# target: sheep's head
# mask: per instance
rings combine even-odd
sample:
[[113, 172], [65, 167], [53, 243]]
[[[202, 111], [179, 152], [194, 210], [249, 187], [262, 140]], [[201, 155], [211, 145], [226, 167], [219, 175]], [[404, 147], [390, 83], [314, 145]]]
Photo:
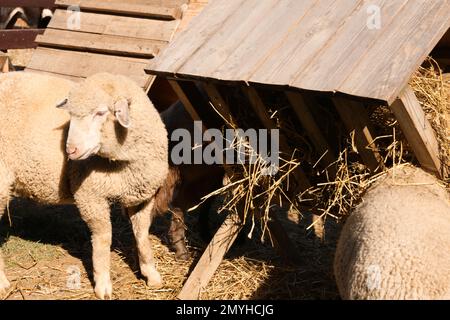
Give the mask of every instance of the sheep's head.
[[61, 102], [57, 107], [68, 111], [70, 115], [70, 125], [66, 145], [66, 149], [69, 159], [74, 160], [83, 160], [93, 155], [102, 153], [102, 149], [107, 148], [107, 140], [112, 137], [104, 137], [110, 135], [117, 125], [124, 130], [130, 126], [129, 111], [130, 100], [122, 96], [116, 96], [112, 87], [108, 91], [108, 88], [88, 78], [83, 83], [75, 85], [69, 94], [68, 98]]

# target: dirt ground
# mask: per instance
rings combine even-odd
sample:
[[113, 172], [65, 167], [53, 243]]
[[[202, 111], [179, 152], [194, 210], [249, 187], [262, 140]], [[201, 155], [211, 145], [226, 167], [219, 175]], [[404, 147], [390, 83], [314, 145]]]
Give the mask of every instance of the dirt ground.
[[[91, 249], [88, 229], [78, 215], [75, 207], [46, 207], [24, 200], [15, 200], [11, 204], [0, 225], [1, 239], [7, 274], [12, 286], [0, 299], [93, 299]], [[257, 239], [241, 241], [233, 247], [219, 268], [210, 284], [202, 294], [202, 299], [337, 299], [338, 295], [335, 286], [332, 273], [332, 260], [336, 238], [336, 223], [329, 223], [328, 237], [325, 243], [319, 242], [305, 231], [304, 225], [298, 225], [285, 218], [284, 224], [298, 246], [303, 262], [297, 266], [289, 266], [282, 261], [268, 244], [263, 244]], [[172, 252], [168, 249], [167, 240], [168, 217], [159, 217], [151, 228], [150, 235], [158, 269], [164, 278], [165, 284], [163, 288], [157, 290], [148, 288], [140, 277], [131, 229], [128, 220], [117, 211], [112, 211], [113, 224], [112, 277], [114, 289], [113, 299], [174, 299], [181, 288], [190, 270], [206, 245], [198, 237], [196, 216], [188, 214], [187, 221], [189, 248], [193, 256], [189, 261], [176, 261]], [[76, 280], [79, 274], [79, 287]]]

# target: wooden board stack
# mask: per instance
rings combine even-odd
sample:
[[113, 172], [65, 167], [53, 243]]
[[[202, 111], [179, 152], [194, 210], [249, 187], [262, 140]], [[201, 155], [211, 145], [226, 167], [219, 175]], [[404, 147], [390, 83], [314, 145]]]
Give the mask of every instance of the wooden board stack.
[[[126, 75], [133, 79], [147, 91], [155, 78], [144, 72], [144, 68], [153, 57], [172, 40], [182, 20], [185, 12], [194, 10], [188, 7], [189, 0], [131, 0], [126, 2], [119, 0], [57, 0], [55, 4], [57, 9], [45, 33], [37, 37], [36, 41], [39, 45], [25, 71], [57, 75], [77, 81], [97, 72], [108, 72]], [[188, 14], [186, 21], [191, 18]], [[197, 5], [197, 1], [192, 1]]]

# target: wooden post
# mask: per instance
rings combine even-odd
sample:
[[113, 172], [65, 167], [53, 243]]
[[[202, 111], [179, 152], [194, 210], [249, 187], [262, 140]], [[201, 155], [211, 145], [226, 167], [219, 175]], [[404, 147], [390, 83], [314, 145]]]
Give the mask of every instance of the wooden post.
[[442, 164], [439, 158], [439, 149], [437, 140], [434, 132], [420, 104], [411, 87], [407, 85], [402, 92], [399, 97], [390, 107], [394, 114], [405, 136], [415, 155], [423, 168], [435, 174], [442, 178], [446, 173]]
[[168, 80], [173, 89], [183, 104], [187, 111], [190, 115], [194, 121], [201, 121], [201, 119], [192, 103], [186, 94], [177, 81], [173, 80]]
[[[277, 129], [275, 122], [271, 119], [266, 107], [255, 88], [251, 87], [244, 87], [243, 89], [250, 103], [250, 105], [266, 129]], [[296, 178], [296, 182], [298, 183], [301, 190], [302, 191], [309, 189], [311, 185], [308, 179], [302, 170], [299, 168], [293, 173]], [[288, 144], [286, 139], [284, 135], [280, 132], [280, 147], [281, 151], [291, 157], [293, 151]]]
[[[314, 118], [309, 109], [310, 105], [300, 93], [287, 91], [286, 96], [290, 104], [297, 116], [302, 126], [308, 135], [314, 145], [316, 152], [319, 157], [323, 157], [325, 163], [325, 167], [333, 163], [336, 159], [335, 155], [329, 146], [326, 140]], [[331, 174], [333, 177], [336, 174], [334, 168], [330, 168]]]
[[[251, 87], [244, 87], [243, 89], [249, 101], [251, 106], [264, 126], [269, 129], [276, 129], [276, 124], [270, 117], [267, 110], [268, 110], [255, 88]], [[312, 185], [301, 168], [297, 168], [293, 173], [293, 176], [298, 185], [297, 190], [294, 190], [294, 194], [300, 192], [310, 189]], [[324, 232], [323, 227], [323, 221], [317, 211], [313, 210], [312, 214], [314, 223], [314, 233], [318, 238], [323, 239]], [[293, 150], [292, 150], [283, 134], [280, 133], [280, 147], [282, 152], [291, 155]], [[286, 252], [293, 252], [292, 248], [288, 248]], [[299, 257], [293, 257], [293, 260], [299, 260]], [[284, 241], [280, 239], [282, 241], [287, 245]]]
[[207, 285], [223, 259], [225, 255], [235, 240], [242, 227], [241, 219], [234, 214], [229, 214], [205, 250], [200, 259], [191, 273], [179, 294], [177, 298], [183, 300], [190, 300], [199, 299], [202, 289]]
[[226, 124], [229, 128], [231, 124], [235, 124], [235, 121], [233, 119], [230, 108], [229, 107], [223, 98], [218, 89], [215, 85], [208, 83], [204, 82], [206, 83], [203, 83], [203, 87], [214, 106], [217, 111], [224, 118], [227, 123]]
[[[284, 257], [288, 261], [290, 261], [294, 263], [298, 263], [300, 261], [300, 257], [298, 253], [298, 250], [294, 244], [290, 239], [286, 232], [278, 220], [275, 214], [271, 210], [268, 224], [269, 230], [271, 237], [274, 241], [274, 246], [279, 254]], [[222, 115], [226, 119], [231, 123], [235, 123], [232, 116], [231, 111], [228, 105], [224, 99], [215, 85], [211, 84], [204, 84], [204, 88], [213, 103], [215, 107]], [[273, 124], [266, 123], [272, 127], [273, 129]]]
[[[197, 264], [189, 276], [186, 282], [178, 295], [177, 299], [188, 300], [199, 299], [201, 291], [208, 283], [222, 261], [226, 253], [234, 242], [239, 232], [243, 228], [240, 217], [230, 213], [211, 241], [208, 245]], [[194, 106], [196, 102], [191, 100], [188, 94], [176, 80], [169, 80], [169, 82], [190, 115], [194, 121], [202, 121]], [[203, 125], [202, 131], [207, 128]]]
[[340, 116], [349, 133], [353, 134], [354, 141], [357, 150], [366, 166], [373, 172], [376, 172], [382, 169], [384, 165], [381, 155], [380, 155], [370, 129], [370, 124], [369, 119], [363, 104], [347, 99], [336, 97], [333, 101]]

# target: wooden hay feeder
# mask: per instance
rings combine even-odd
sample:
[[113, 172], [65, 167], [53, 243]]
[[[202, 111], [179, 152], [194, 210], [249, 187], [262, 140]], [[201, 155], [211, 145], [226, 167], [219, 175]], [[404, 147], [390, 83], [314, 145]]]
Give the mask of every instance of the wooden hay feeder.
[[[296, 123], [306, 134], [315, 151], [315, 160], [324, 155], [321, 160], [325, 166], [335, 160], [336, 141], [325, 129], [325, 118], [316, 105], [319, 100], [326, 100], [329, 110], [333, 109], [343, 127], [350, 133], [362, 162], [374, 173], [384, 166], [369, 120], [368, 107], [375, 105], [389, 106], [400, 126], [416, 158], [423, 168], [441, 177], [447, 174], [447, 170], [441, 162], [436, 137], [408, 81], [427, 56], [435, 49], [436, 57], [448, 62], [449, 35], [450, 17], [450, 1], [401, 0], [397, 1], [299, 0], [278, 1], [274, 0], [217, 0], [209, 4], [191, 24], [147, 69], [148, 73], [167, 78], [194, 120], [202, 120], [207, 127], [220, 127], [225, 125], [211, 105], [226, 119], [236, 118], [236, 106], [230, 102], [229, 89], [242, 93], [245, 101], [238, 107], [252, 113], [262, 126], [269, 129], [277, 127], [269, 111], [270, 101], [275, 95], [287, 101]], [[196, 299], [211, 277], [234, 240], [240, 227], [239, 218], [230, 216], [224, 223], [207, 248], [179, 295], [179, 299]], [[271, 233], [280, 246], [293, 249], [279, 224], [273, 223]], [[313, 184], [303, 170], [298, 170], [294, 177], [304, 190]], [[281, 129], [280, 146], [288, 155], [296, 146], [290, 143]]]

